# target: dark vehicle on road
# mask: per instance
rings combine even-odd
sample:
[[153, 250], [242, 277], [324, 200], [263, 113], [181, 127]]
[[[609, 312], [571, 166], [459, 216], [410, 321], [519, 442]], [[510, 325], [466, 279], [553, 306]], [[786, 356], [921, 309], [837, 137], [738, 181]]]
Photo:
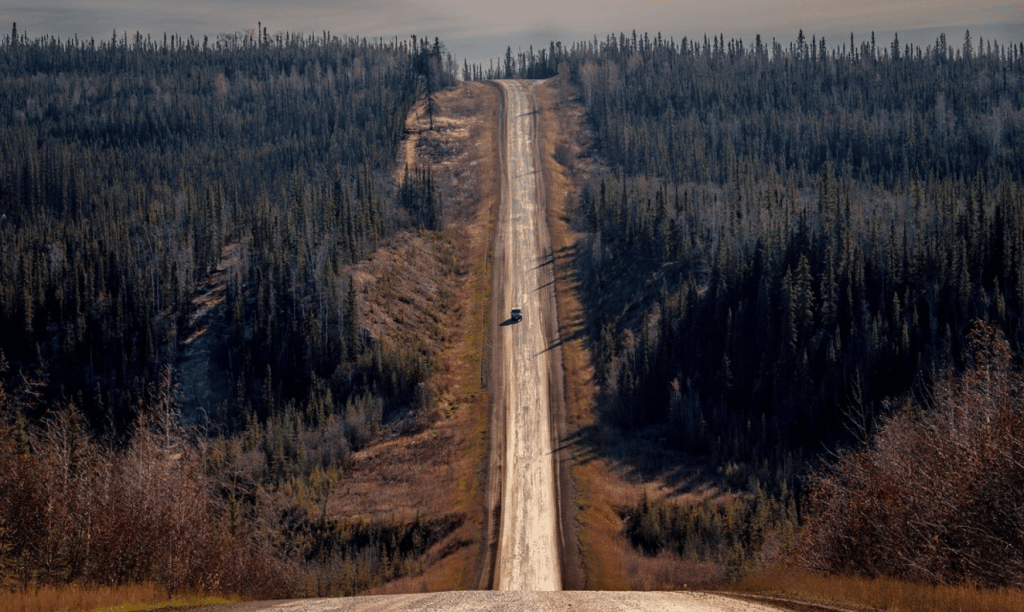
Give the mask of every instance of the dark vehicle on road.
[[522, 309], [520, 308], [511, 308], [511, 320], [514, 322], [519, 322], [523, 319]]

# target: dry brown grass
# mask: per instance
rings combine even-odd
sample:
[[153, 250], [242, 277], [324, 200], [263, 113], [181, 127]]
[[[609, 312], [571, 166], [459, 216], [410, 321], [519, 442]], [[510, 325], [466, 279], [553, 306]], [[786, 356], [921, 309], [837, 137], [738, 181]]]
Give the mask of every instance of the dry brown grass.
[[108, 610], [120, 612], [231, 603], [239, 600], [205, 595], [178, 595], [171, 598], [166, 590], [153, 584], [135, 584], [122, 586], [80, 585], [48, 586], [10, 591], [0, 591], [0, 612], [83, 612], [93, 610]]
[[[448, 341], [441, 355], [439, 387], [445, 390], [441, 400], [444, 413], [452, 424], [458, 444], [453, 455], [453, 478], [449, 482], [452, 502], [467, 513], [467, 522], [439, 547], [472, 542], [474, 546], [463, 545], [437, 562], [422, 576], [415, 578], [415, 590], [443, 590], [473, 587], [482, 525], [481, 509], [486, 490], [485, 469], [489, 440], [490, 400], [481, 378], [488, 325], [491, 280], [488, 254], [493, 218], [500, 198], [500, 172], [496, 148], [500, 98], [494, 88], [478, 83], [462, 83], [437, 99], [441, 122], [435, 117], [435, 131], [420, 138], [428, 144], [420, 150], [419, 162], [429, 162], [446, 203], [446, 229], [453, 242], [457, 282], [452, 293], [452, 302], [461, 306], [447, 329]], [[447, 155], [438, 157], [433, 154], [439, 147], [428, 143], [435, 134], [447, 141]], [[452, 126], [446, 137], [444, 125]]]
[[[490, 398], [483, 379], [489, 324], [491, 285], [490, 240], [500, 197], [500, 167], [497, 161], [497, 134], [500, 103], [497, 90], [473, 83], [471, 98], [463, 98], [464, 103], [473, 102], [470, 109], [454, 109], [474, 118], [468, 137], [472, 144], [470, 162], [460, 170], [469, 175], [455, 183], [462, 186], [451, 221], [458, 230], [454, 232], [460, 279], [457, 298], [463, 309], [463, 315], [445, 356], [445, 383], [453, 397], [458, 397], [464, 406], [462, 462], [455, 485], [457, 493], [467, 508], [484, 508], [487, 485], [486, 468], [490, 442]], [[434, 575], [441, 586], [467, 588], [476, 587], [476, 570], [481, 551], [474, 547], [452, 556], [447, 564], [438, 564]], [[463, 532], [482, 547], [483, 517], [472, 511]]]
[[391, 344], [403, 346], [421, 346], [435, 354], [444, 346], [451, 319], [458, 314], [458, 304], [452, 302], [451, 296], [456, 284], [451, 240], [435, 231], [414, 232], [401, 232], [386, 246], [377, 250], [365, 261], [352, 267], [352, 277], [361, 296], [360, 313], [364, 329], [374, 338], [387, 338]]
[[[472, 588], [479, 551], [488, 446], [489, 400], [481, 380], [490, 294], [489, 243], [493, 214], [501, 190], [496, 145], [500, 100], [496, 89], [479, 83], [461, 83], [456, 88], [436, 94], [435, 130], [429, 130], [425, 109], [418, 105], [407, 117], [407, 138], [401, 151], [403, 168], [429, 167], [445, 205], [445, 231], [404, 236], [401, 242], [381, 251], [357, 269], [357, 283], [388, 288], [389, 303], [367, 303], [363, 313], [373, 333], [416, 334], [436, 350], [437, 372], [429, 384], [435, 395], [434, 412], [416, 433], [393, 431], [378, 442], [353, 455], [350, 468], [330, 499], [330, 513], [335, 516], [398, 519], [427, 518], [453, 512], [465, 513], [464, 524], [427, 553], [425, 572], [376, 587], [373, 593], [402, 593]], [[425, 316], [424, 310], [443, 312], [443, 317]]]
[[784, 596], [808, 600], [904, 612], [999, 612], [1024, 610], [1024, 592], [1010, 589], [981, 589], [970, 586], [936, 586], [902, 581], [886, 578], [867, 578], [848, 576], [828, 576], [810, 573], [790, 568], [772, 570], [747, 576], [736, 587], [736, 591]]
[[622, 563], [631, 590], [648, 591], [693, 590], [705, 590], [719, 587], [724, 579], [724, 571], [721, 565], [710, 562], [692, 561], [667, 552], [654, 557], [646, 556], [632, 549], [625, 556]]

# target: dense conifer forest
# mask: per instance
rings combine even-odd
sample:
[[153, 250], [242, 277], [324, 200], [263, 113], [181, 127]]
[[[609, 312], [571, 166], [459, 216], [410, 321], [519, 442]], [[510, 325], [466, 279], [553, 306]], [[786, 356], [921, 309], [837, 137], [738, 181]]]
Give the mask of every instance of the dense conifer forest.
[[454, 84], [452, 59], [438, 40], [374, 41], [253, 31], [201, 40], [116, 33], [108, 40], [27, 39], [15, 28], [0, 44], [0, 479], [0, 586], [153, 581], [170, 589], [208, 589], [264, 595], [352, 593], [411, 571], [422, 552], [460, 522], [457, 516], [411, 524], [337, 521], [323, 517], [322, 503], [351, 451], [371, 440], [391, 412], [422, 404], [420, 386], [433, 367], [423, 347], [368, 334], [351, 268], [401, 231], [439, 228], [442, 213], [428, 174], [411, 168], [404, 183], [394, 184], [406, 114], [417, 99]]
[[594, 235], [581, 267], [596, 296], [621, 273], [645, 266], [661, 299], [639, 301], [630, 326], [615, 319], [632, 304], [598, 304], [613, 329], [598, 333], [598, 360], [618, 417], [633, 425], [674, 419], [679, 437], [724, 459], [785, 465], [787, 455], [840, 436], [846, 419], [843, 408], [855, 403], [869, 414], [880, 401], [925, 385], [930, 371], [962, 356], [965, 337], [973, 319], [994, 320], [1020, 347], [1024, 301], [1024, 194], [1021, 190], [1024, 126], [1024, 58], [1018, 49], [973, 50], [969, 36], [956, 55], [940, 41], [927, 51], [869, 46], [828, 52], [823, 41], [800, 41], [788, 50], [718, 41], [673, 49], [662, 41], [619, 39], [580, 55], [573, 77], [581, 90], [604, 151], [617, 174], [592, 183], [579, 211]]
[[[215, 422], [243, 424], [253, 410], [263, 419], [290, 400], [306, 401], [314, 379], [331, 380], [337, 401], [343, 401], [383, 369], [403, 360], [397, 379], [379, 380], [377, 395], [400, 401], [418, 379], [420, 364], [397, 348], [370, 345], [362, 335], [356, 298], [344, 267], [363, 258], [399, 228], [437, 225], [437, 211], [426, 209], [412, 184], [399, 195], [391, 182], [405, 115], [418, 94], [453, 83], [440, 42], [405, 43], [257, 34], [225, 36], [216, 42], [117, 36], [108, 41], [23, 40], [15, 32], [4, 42], [0, 167], [0, 232], [4, 250], [0, 271], [1, 348], [14, 369], [35, 368], [45, 376], [47, 397], [73, 399], [92, 423], [124, 427], [165, 365], [177, 366], [194, 330], [188, 324], [200, 286], [220, 265], [225, 267], [230, 333], [215, 347], [228, 391]], [[357, 363], [350, 384], [337, 384], [335, 368], [339, 362]]]
[[[905, 397], [930, 407], [938, 373], [969, 364], [968, 335], [977, 320], [999, 329], [1019, 355], [1024, 342], [1024, 47], [971, 38], [969, 31], [955, 46], [942, 37], [926, 48], [852, 40], [838, 44], [802, 34], [789, 46], [713, 38], [676, 40], [624, 34], [535, 54], [507, 55], [501, 75], [560, 75], [586, 109], [602, 166], [584, 186], [572, 219], [586, 234], [574, 257], [590, 316], [588, 336], [602, 393], [602, 417], [629, 432], [656, 427], [674, 447], [706, 457], [741, 490], [803, 490], [803, 476], [828, 451], [863, 443]], [[646, 551], [672, 547], [668, 514], [645, 502], [631, 509], [630, 537]], [[990, 580], [962, 567], [959, 579]], [[661, 522], [664, 529], [637, 528]]]

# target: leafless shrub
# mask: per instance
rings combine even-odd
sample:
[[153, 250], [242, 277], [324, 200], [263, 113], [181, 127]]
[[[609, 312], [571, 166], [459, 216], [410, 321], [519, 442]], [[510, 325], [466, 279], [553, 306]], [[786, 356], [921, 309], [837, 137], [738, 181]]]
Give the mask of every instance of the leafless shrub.
[[953, 584], [968, 581], [985, 586], [1024, 586], [1024, 377], [1012, 368], [1012, 356], [1008, 343], [998, 330], [977, 322], [970, 335], [974, 361], [961, 377], [947, 371], [934, 390], [934, 407], [927, 409], [909, 402], [882, 424], [869, 447], [840, 455], [834, 464], [811, 479], [810, 518], [803, 535], [799, 559], [815, 570], [894, 577], [937, 584]]
[[[80, 412], [73, 404], [53, 413], [40, 427], [29, 427], [20, 416], [21, 407], [0, 386], [0, 586], [62, 585], [71, 583], [115, 585], [153, 583], [170, 592], [228, 592], [267, 596], [283, 593], [284, 576], [270, 551], [257, 548], [253, 531], [225, 530], [226, 514], [204, 470], [204, 460], [199, 448], [189, 440], [176, 418], [174, 408], [154, 397], [151, 411], [144, 413], [127, 449], [118, 453], [102, 447], [90, 435]], [[169, 383], [158, 390], [169, 403]]]
[[630, 551], [624, 560], [625, 570], [631, 589], [640, 591], [691, 590], [720, 588], [726, 581], [726, 574], [724, 566], [716, 562], [687, 559], [670, 552], [663, 552], [655, 557], [650, 557], [635, 551]]

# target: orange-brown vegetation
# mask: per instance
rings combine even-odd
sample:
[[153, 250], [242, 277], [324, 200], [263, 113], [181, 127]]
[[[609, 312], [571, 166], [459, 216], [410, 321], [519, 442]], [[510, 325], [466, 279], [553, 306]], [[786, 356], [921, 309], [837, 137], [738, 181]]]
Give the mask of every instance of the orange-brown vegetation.
[[849, 573], [869, 577], [883, 576], [931, 584], [959, 584], [967, 582], [988, 587], [1024, 588], [1024, 376], [1015, 369], [1009, 344], [998, 329], [978, 321], [969, 336], [973, 359], [961, 377], [949, 372], [936, 384], [928, 405], [909, 401], [881, 423], [877, 433], [864, 449], [839, 454], [836, 463], [810, 480], [809, 517], [798, 552], [799, 560], [808, 567], [827, 573]]
[[[825, 575], [788, 567], [777, 567], [769, 570], [750, 574], [732, 588], [741, 592], [765, 594], [799, 602], [808, 602], [833, 606], [838, 605], [854, 610], [863, 610], [865, 606], [873, 610], [890, 610], [904, 612], [1000, 612], [1024, 609], [1024, 592], [1015, 589], [1003, 588], [988, 589], [969, 584], [957, 585], [935, 585], [882, 577], [873, 578], [845, 575]], [[779, 601], [778, 605], [799, 610], [806, 609]]]
[[78, 585], [44, 586], [5, 592], [0, 599], [0, 612], [47, 612], [60, 611], [73, 612], [111, 609], [120, 612], [131, 612], [154, 609], [189, 608], [205, 605], [225, 604], [233, 601], [222, 597], [179, 594], [172, 597], [166, 590], [151, 583], [126, 585], [96, 585], [84, 586]]
[[1018, 610], [1024, 608], [1024, 593], [1021, 589], [1022, 481], [1024, 470], [1024, 375], [1016, 368], [1008, 342], [998, 329], [977, 321], [968, 337], [971, 354], [967, 369], [960, 375], [949, 369], [936, 383], [927, 403], [908, 400], [879, 425], [877, 432], [861, 449], [840, 453], [833, 464], [811, 477], [808, 516], [793, 554], [742, 577], [733, 587], [739, 591], [780, 597], [779, 605], [805, 610], [799, 602], [826, 602], [850, 607], [921, 612]]
[[[200, 449], [191, 443], [169, 410], [169, 382], [152, 392], [152, 410], [144, 412], [127, 448], [116, 451], [98, 443], [87, 430], [82, 416], [73, 403], [51, 414], [38, 426], [27, 424], [22, 411], [30, 409], [31, 386], [26, 383], [8, 391], [0, 377], [0, 577], [0, 589], [27, 593], [45, 586], [150, 584], [169, 593], [245, 593], [251, 596], [271, 596], [281, 593], [287, 580], [279, 562], [252, 538], [256, 522], [233, 526], [213, 490], [213, 481], [206, 475]], [[0, 375], [6, 375], [6, 365], [0, 362]]]
[[[388, 593], [461, 589], [472, 585], [479, 552], [484, 486], [482, 467], [486, 459], [489, 404], [481, 379], [490, 279], [488, 258], [490, 219], [500, 193], [495, 131], [500, 104], [496, 89], [477, 83], [460, 83], [458, 87], [434, 94], [433, 130], [423, 101], [413, 108], [407, 119], [401, 172], [428, 171], [445, 210], [442, 232], [408, 237], [391, 251], [378, 254], [357, 268], [355, 279], [367, 289], [363, 312], [368, 328], [385, 331], [402, 342], [415, 342], [431, 348], [435, 374], [429, 381], [430, 407], [416, 416], [419, 426], [404, 432], [401, 427], [386, 430], [383, 439], [352, 455], [351, 461], [327, 507], [330, 515], [354, 517], [391, 517], [402, 520], [438, 517], [457, 511], [465, 520], [427, 553], [420, 570], [404, 578], [375, 587], [371, 592]], [[441, 258], [426, 266], [419, 248], [422, 240], [442, 245]], [[438, 269], [447, 274], [445, 283], [437, 283]]]

